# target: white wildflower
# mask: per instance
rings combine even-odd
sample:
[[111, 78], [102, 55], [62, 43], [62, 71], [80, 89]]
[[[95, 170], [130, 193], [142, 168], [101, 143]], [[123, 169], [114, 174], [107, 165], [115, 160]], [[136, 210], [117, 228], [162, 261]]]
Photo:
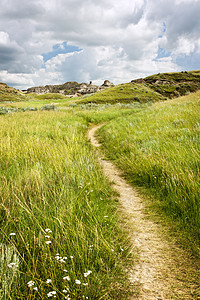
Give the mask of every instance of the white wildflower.
[[51, 241], [47, 241], [45, 242], [47, 245], [51, 244]]
[[15, 236], [16, 234], [12, 232], [11, 234], [10, 232], [10, 236]]
[[38, 291], [38, 287], [34, 287], [33, 290]]
[[48, 228], [47, 228], [44, 230], [48, 233], [52, 233], [52, 231]]
[[63, 257], [64, 261], [65, 260], [69, 259], [67, 257]]
[[104, 218], [108, 218], [108, 216], [104, 216]]
[[62, 257], [60, 260], [61, 263], [65, 263], [65, 261]]
[[81, 283], [81, 281], [79, 280], [75, 280], [75, 283], [80, 285]]
[[50, 236], [49, 235], [45, 235], [45, 238], [50, 238]]
[[29, 288], [33, 286], [35, 283], [34, 281], [29, 281], [27, 284]]
[[48, 284], [52, 282], [52, 280], [51, 279], [47, 279], [46, 282]]
[[67, 280], [70, 281], [70, 277], [69, 276], [65, 276], [64, 278], [63, 276], [63, 280]]
[[65, 289], [64, 288], [63, 293], [65, 293], [69, 292], [69, 289]]
[[73, 256], [70, 256], [71, 259], [73, 259]]
[[92, 272], [93, 271], [89, 270], [88, 271], [84, 273], [84, 277], [85, 277], [89, 276]]
[[83, 286], [88, 286], [88, 283], [82, 283]]
[[48, 293], [47, 296], [48, 297], [56, 297], [56, 291], [52, 291]]
[[65, 269], [63, 271], [65, 272], [69, 272]]
[[18, 264], [16, 263], [9, 263], [8, 266], [9, 268], [13, 268], [13, 267], [17, 268], [18, 266]]

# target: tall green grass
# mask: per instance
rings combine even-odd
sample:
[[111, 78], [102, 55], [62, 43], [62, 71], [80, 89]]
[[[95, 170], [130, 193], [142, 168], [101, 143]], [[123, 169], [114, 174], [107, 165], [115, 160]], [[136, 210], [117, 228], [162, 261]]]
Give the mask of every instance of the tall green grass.
[[78, 115], [84, 118], [87, 122], [96, 124], [109, 121], [113, 119], [115, 119], [121, 116], [125, 116], [133, 113], [139, 111], [145, 107], [151, 105], [150, 103], [144, 104], [142, 104], [135, 102], [131, 103], [125, 103], [109, 104], [111, 103], [104, 104], [100, 104], [90, 103], [83, 105], [78, 105], [73, 108], [73, 112], [77, 115]]
[[182, 230], [188, 232], [188, 242], [191, 247], [199, 253], [200, 231], [200, 167], [200, 100], [199, 93], [184, 98], [180, 98], [176, 100], [156, 104], [149, 108], [128, 116], [115, 119], [110, 122], [100, 130], [101, 140], [109, 158], [114, 160], [124, 171], [130, 181], [139, 186], [143, 186], [154, 195], [155, 199], [160, 199], [159, 205], [165, 211], [167, 215], [178, 223]]
[[43, 97], [39, 98], [39, 96], [44, 96], [42, 95], [35, 96], [31, 94], [27, 96], [26, 97], [26, 101], [17, 102], [17, 99], [16, 102], [6, 103], [0, 103], [0, 108], [5, 106], [9, 108], [25, 108], [29, 107], [40, 108], [45, 105], [50, 105], [52, 104], [60, 107], [61, 106], [68, 106], [70, 102], [73, 102], [74, 100], [64, 97], [65, 96], [59, 97], [53, 97], [51, 99], [49, 93], [47, 98]]
[[0, 259], [1, 263], [0, 298], [5, 299], [46, 299], [56, 297], [60, 299], [118, 299], [125, 298], [129, 290], [122, 266], [129, 252], [128, 245], [125, 235], [121, 228], [116, 212], [117, 205], [107, 181], [102, 174], [94, 153], [86, 138], [87, 123], [84, 119], [68, 112], [41, 112], [37, 111], [6, 115], [0, 117], [0, 178], [1, 182], [0, 189], [1, 200], [0, 207]]

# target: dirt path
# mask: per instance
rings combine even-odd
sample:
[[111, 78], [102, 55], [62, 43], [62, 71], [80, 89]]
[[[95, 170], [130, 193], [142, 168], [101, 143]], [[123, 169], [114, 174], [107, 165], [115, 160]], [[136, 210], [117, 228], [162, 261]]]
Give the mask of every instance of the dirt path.
[[[123, 212], [127, 217], [128, 222], [127, 226], [129, 230], [134, 253], [138, 252], [138, 260], [132, 270], [129, 270], [129, 277], [134, 286], [138, 285], [140, 288], [140, 296], [136, 296], [130, 299], [200, 299], [192, 295], [195, 293], [196, 286], [193, 283], [192, 279], [188, 281], [188, 276], [191, 277], [192, 271], [192, 267], [184, 265], [184, 253], [173, 244], [169, 244], [163, 236], [158, 224], [149, 219], [145, 213], [144, 201], [139, 196], [132, 186], [128, 184], [122, 177], [120, 171], [109, 161], [104, 160], [100, 151], [98, 151], [99, 160], [106, 176], [113, 184], [114, 189], [118, 192]], [[101, 124], [90, 129], [88, 133], [88, 137], [92, 145], [97, 148], [101, 146], [100, 145], [95, 137], [95, 133], [101, 126]]]

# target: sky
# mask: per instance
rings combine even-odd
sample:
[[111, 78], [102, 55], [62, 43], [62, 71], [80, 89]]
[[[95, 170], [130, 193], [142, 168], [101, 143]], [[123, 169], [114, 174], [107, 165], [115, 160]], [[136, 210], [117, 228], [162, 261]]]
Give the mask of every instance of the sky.
[[129, 82], [134, 79], [158, 73], [165, 72], [196, 70], [200, 69], [200, 0], [58, 0], [1, 0], [0, 21], [0, 81], [19, 89], [26, 89], [33, 86], [52, 84], [60, 84], [68, 81], [89, 82], [99, 85], [105, 80], [109, 80], [115, 84]]

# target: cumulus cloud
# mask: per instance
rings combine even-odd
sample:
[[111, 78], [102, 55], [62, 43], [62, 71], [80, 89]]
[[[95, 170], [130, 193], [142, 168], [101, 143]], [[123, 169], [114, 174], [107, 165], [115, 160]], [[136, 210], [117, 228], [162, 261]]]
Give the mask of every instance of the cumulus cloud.
[[[157, 72], [172, 71], [178, 71], [185, 67], [190, 68], [189, 61], [193, 61], [191, 67], [199, 70], [200, 41], [199, 37], [200, 25], [199, 13], [200, 9], [200, 2], [196, 0], [126, 0], [122, 1], [116, 0], [35, 0], [2, 0], [0, 15], [0, 80], [17, 87], [25, 88], [34, 85], [52, 84], [75, 80], [80, 82], [92, 80], [97, 83], [101, 83], [105, 79], [109, 79], [115, 83], [126, 82], [138, 77], [143, 77]], [[162, 56], [158, 55], [162, 49]], [[187, 57], [187, 64], [183, 63]]]
[[23, 51], [20, 47], [15, 41], [11, 41], [8, 33], [6, 32], [1, 31], [0, 34], [0, 54], [1, 52], [0, 59], [0, 64], [3, 69], [4, 65], [7, 66], [7, 64], [8, 64], [10, 60], [11, 62], [15, 60]]
[[16, 88], [20, 88], [22, 89], [26, 87], [27, 86], [33, 86], [34, 82], [33, 77], [32, 79], [33, 74], [29, 74], [15, 73], [8, 73], [8, 71], [0, 71], [0, 78], [2, 82], [5, 82], [11, 86], [15, 86]]

